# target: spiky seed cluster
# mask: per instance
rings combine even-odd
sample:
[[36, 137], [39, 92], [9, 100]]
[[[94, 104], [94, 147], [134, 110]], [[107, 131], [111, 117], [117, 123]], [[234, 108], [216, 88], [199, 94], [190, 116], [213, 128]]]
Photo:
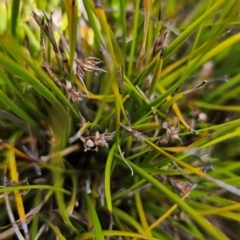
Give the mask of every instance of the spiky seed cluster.
[[91, 72], [95, 71], [100, 72], [106, 72], [105, 70], [98, 67], [97, 65], [103, 62], [99, 59], [94, 57], [87, 57], [89, 58], [81, 59], [77, 59], [77, 57], [74, 61], [73, 68], [73, 73], [76, 75], [83, 85], [87, 94], [87, 90], [84, 82], [85, 72]]
[[[53, 34], [53, 30], [51, 21], [43, 11], [44, 16], [41, 19], [33, 10], [32, 15], [39, 26], [41, 30], [41, 37], [40, 41], [41, 49], [41, 53], [44, 61], [43, 65], [45, 70], [58, 86], [64, 87], [67, 93], [68, 99], [72, 102], [78, 102], [82, 100], [82, 96], [85, 96], [81, 92], [72, 87], [71, 83], [67, 81], [66, 85], [65, 87], [53, 73], [46, 59], [45, 50], [43, 42], [43, 33], [46, 34], [53, 47], [54, 51], [57, 55], [61, 56], [63, 64], [67, 61], [67, 60], [62, 47], [62, 40], [60, 37], [60, 44], [58, 45], [55, 39]], [[73, 72], [78, 78], [84, 87], [88, 96], [88, 92], [84, 82], [85, 73], [86, 71], [90, 72], [94, 71], [101, 72], [107, 72], [97, 66], [99, 64], [103, 62], [95, 57], [87, 57], [89, 58], [81, 59], [75, 58], [73, 66]], [[56, 29], [55, 25], [53, 29]]]
[[97, 131], [96, 130], [95, 135], [91, 136], [85, 136], [87, 137], [80, 136], [80, 140], [83, 142], [84, 146], [84, 150], [85, 152], [89, 150], [92, 151], [98, 151], [98, 146], [100, 146], [108, 148], [108, 144], [107, 141], [109, 141], [113, 140], [113, 133], [110, 133], [106, 131], [102, 134], [101, 134]]
[[161, 32], [162, 31], [160, 31], [157, 36], [153, 45], [152, 53], [151, 56], [153, 57], [158, 53], [162, 51], [162, 49], [166, 48], [167, 47], [163, 45], [165, 40], [167, 36], [167, 32], [166, 31], [163, 35]]
[[176, 192], [181, 194], [185, 194], [191, 191], [192, 185], [194, 185], [188, 182], [184, 182], [176, 179], [170, 178], [169, 177], [169, 182]]
[[66, 83], [65, 88], [68, 98], [68, 100], [74, 103], [76, 102], [80, 102], [82, 99], [83, 95], [84, 94], [74, 88], [71, 83], [71, 82], [67, 80]]
[[178, 126], [178, 120], [175, 126], [170, 126], [168, 122], [164, 122], [163, 121], [162, 128], [166, 129], [166, 133], [162, 136], [159, 142], [159, 143], [166, 144], [172, 139], [176, 139], [180, 141], [179, 142], [183, 145], [183, 143], [181, 139], [178, 134], [179, 131]]

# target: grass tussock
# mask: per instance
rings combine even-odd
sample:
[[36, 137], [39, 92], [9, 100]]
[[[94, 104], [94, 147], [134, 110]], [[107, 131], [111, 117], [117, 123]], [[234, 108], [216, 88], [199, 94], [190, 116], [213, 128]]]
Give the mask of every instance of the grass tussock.
[[240, 132], [239, 107], [240, 82], [239, 65], [240, 61], [239, 46], [239, 0], [197, 1], [91, 1], [42, 1], [22, 2], [17, 0], [0, 2], [0, 165], [1, 169], [0, 208], [0, 239], [169, 239], [239, 239], [239, 196], [239, 158], [240, 154], [239, 141]]

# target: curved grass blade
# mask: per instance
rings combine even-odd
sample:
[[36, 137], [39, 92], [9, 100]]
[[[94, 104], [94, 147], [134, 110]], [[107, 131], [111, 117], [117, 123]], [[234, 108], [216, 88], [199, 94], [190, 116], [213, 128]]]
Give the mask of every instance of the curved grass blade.
[[85, 194], [87, 193], [84, 194], [87, 207], [90, 213], [93, 224], [94, 229], [94, 233], [96, 237], [97, 240], [104, 240], [104, 236], [103, 233], [98, 217], [95, 209], [93, 205], [92, 201], [89, 196], [89, 195]]
[[6, 36], [1, 39], [1, 44], [4, 49], [10, 56], [14, 56], [17, 62], [15, 62], [7, 56], [1, 53], [0, 54], [0, 63], [6, 67], [10, 72], [14, 73], [20, 77], [31, 85], [41, 94], [46, 98], [57, 108], [64, 114], [66, 114], [66, 110], [64, 109], [62, 105], [48, 89], [34, 76], [27, 70], [22, 67], [22, 63], [25, 62], [31, 67], [34, 72], [47, 86], [47, 87], [51, 88], [54, 92], [65, 105], [69, 107], [76, 118], [79, 119], [79, 115], [68, 100], [61, 91], [43, 70], [39, 67], [39, 63], [29, 58], [29, 57], [18, 43], [9, 37]]
[[129, 163], [132, 167], [138, 174], [144, 178], [159, 190], [165, 194], [173, 201], [179, 205], [183, 210], [191, 216], [194, 221], [213, 237], [216, 239], [222, 240], [224, 239], [228, 239], [227, 237], [212, 225], [196, 211], [192, 208], [186, 203], [180, 199], [177, 195], [172, 192], [166, 187], [154, 178], [148, 174], [136, 165], [130, 162]]
[[31, 133], [31, 129], [30, 126], [23, 121], [19, 118], [15, 116], [12, 114], [0, 109], [0, 115], [1, 115], [8, 119], [16, 124], [21, 128], [29, 133]]
[[113, 212], [113, 214], [118, 216], [119, 218], [120, 219], [125, 222], [131, 226], [132, 226], [138, 230], [138, 232], [142, 233], [143, 235], [147, 235], [144, 229], [143, 228], [134, 218], [123, 211], [119, 209], [114, 207]]
[[[61, 104], [49, 90], [41, 83], [40, 83], [38, 79], [37, 79], [26, 70], [22, 68], [19, 64], [15, 63], [10, 59], [6, 56], [5, 56], [0, 53], [0, 62], [8, 71], [12, 71], [13, 72], [21, 78], [25, 80], [27, 82], [49, 101], [57, 110], [63, 114], [65, 113], [67, 115], [66, 111]], [[1, 96], [3, 96], [3, 93], [1, 93]]]
[[0, 77], [8, 87], [12, 90], [21, 98], [23, 98], [23, 95], [20, 91], [14, 84], [6, 75], [1, 69], [0, 72]]
[[138, 212], [141, 223], [144, 229], [146, 229], [146, 232], [148, 236], [152, 236], [150, 229], [148, 229], [149, 227], [143, 206], [140, 194], [138, 192], [135, 196], [135, 199], [137, 211]]
[[[127, 189], [120, 192], [114, 196], [112, 197], [112, 201], [116, 201], [120, 199], [131, 192], [135, 190], [140, 188], [142, 185], [146, 184], [146, 180], [144, 179], [141, 180], [133, 185], [132, 185], [130, 189]], [[116, 206], [116, 202], [114, 205]]]
[[[35, 120], [34, 120], [28, 115], [27, 115], [25, 111], [24, 111], [20, 108], [9, 98], [5, 95], [3, 91], [0, 90], [0, 101], [1, 101], [12, 111], [17, 115], [31, 126], [35, 128], [37, 128], [38, 125]], [[9, 115], [8, 116], [9, 118]]]
[[110, 183], [111, 185], [111, 177], [112, 169], [112, 165], [114, 154], [116, 147], [116, 145], [114, 144], [109, 152], [106, 164], [104, 178], [104, 184], [106, 200], [107, 208], [110, 215], [112, 215], [113, 208], [112, 205], [111, 188]]
[[57, 227], [50, 221], [48, 221], [50, 220], [42, 216], [41, 217], [49, 226], [54, 232], [55, 233], [57, 238], [60, 240], [66, 240], [66, 239], [60, 231], [58, 227]]
[[104, 39], [101, 33], [101, 28], [99, 27], [99, 23], [95, 15], [95, 12], [93, 11], [94, 7], [94, 4], [91, 2], [93, 1], [85, 0], [83, 2], [88, 16], [89, 22], [93, 30], [95, 35], [95, 39], [98, 45], [105, 45], [104, 43]]
[[240, 107], [238, 106], [226, 106], [214, 104], [204, 102], [200, 101], [198, 101], [197, 100], [196, 105], [202, 108], [209, 109], [224, 111], [238, 112], [240, 111]]
[[109, 28], [106, 18], [104, 10], [102, 5], [101, 0], [96, 0], [98, 1], [94, 1], [95, 7], [95, 13], [100, 23], [102, 30], [103, 36], [105, 39], [106, 47], [110, 54], [112, 60], [115, 66], [115, 56], [111, 39]]
[[[240, 33], [238, 33], [230, 37], [213, 48], [214, 49], [209, 50], [203, 57], [202, 55], [198, 56], [194, 59], [193, 59], [189, 65], [188, 69], [186, 71], [186, 75], [189, 75], [194, 71], [200, 66], [204, 63], [211, 59], [219, 54], [220, 54], [230, 47], [231, 47], [231, 45], [235, 44], [240, 41]], [[182, 81], [185, 79], [181, 79], [178, 81]]]
[[44, 185], [38, 184], [40, 185], [33, 185], [17, 186], [12, 186], [0, 188], [0, 193], [4, 193], [8, 192], [24, 190], [28, 190], [37, 189], [35, 190], [42, 189], [51, 190], [53, 192], [57, 191], [60, 192], [65, 193], [63, 194], [71, 195], [71, 192], [68, 191], [62, 188], [52, 186], [48, 185]]
[[[110, 237], [116, 236], [121, 237], [131, 237], [135, 239], [140, 239], [155, 240], [159, 240], [159, 238], [149, 237], [151, 236], [145, 236], [141, 234], [137, 233], [122, 231], [115, 231], [111, 230], [111, 231], [104, 230], [103, 233], [104, 236], [107, 237], [109, 236]], [[75, 239], [78, 240], [83, 240], [91, 238], [95, 238], [97, 234], [90, 232], [82, 234], [81, 235], [76, 237]]]
[[[186, 40], [201, 24], [203, 22], [212, 14], [216, 12], [215, 11], [223, 5], [225, 1], [223, 0], [222, 0], [215, 2], [214, 5], [205, 12], [191, 24], [187, 27], [185, 31], [180, 34], [173, 42], [169, 44], [166, 54], [166, 58], [167, 58], [179, 47], [183, 44]], [[152, 72], [155, 66], [156, 66], [157, 58], [155, 58], [145, 69], [134, 81], [134, 82], [138, 82], [142, 80], [140, 79], [146, 79], [148, 75]], [[178, 81], [180, 82], [183, 80], [181, 79]], [[185, 80], [185, 75], [184, 78]]]
[[[216, 185], [223, 189], [224, 189], [229, 192], [230, 192], [235, 195], [240, 196], [240, 191], [238, 188], [231, 185], [225, 183], [219, 180], [215, 179], [204, 173], [200, 170], [200, 171], [196, 169], [188, 164], [173, 156], [166, 152], [161, 148], [157, 146], [146, 138], [145, 137], [145, 142], [160, 152], [164, 155], [169, 159], [173, 160], [175, 162], [180, 166], [185, 168], [189, 170], [203, 178], [207, 179], [207, 180], [212, 182]], [[231, 136], [229, 137], [232, 137], [232, 135], [236, 135], [236, 132], [239, 136], [239, 132], [238, 131], [230, 134]], [[206, 147], [205, 145], [204, 147]]]
[[77, 194], [78, 186], [77, 179], [75, 174], [72, 174], [71, 176], [73, 187], [73, 191], [72, 189], [71, 195], [72, 195], [68, 206], [66, 210], [67, 214], [70, 215], [72, 214], [75, 206]]

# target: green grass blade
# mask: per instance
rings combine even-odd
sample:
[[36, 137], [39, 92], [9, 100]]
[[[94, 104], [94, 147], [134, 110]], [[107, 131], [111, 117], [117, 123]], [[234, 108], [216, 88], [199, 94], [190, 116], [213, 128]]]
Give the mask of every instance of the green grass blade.
[[93, 205], [91, 198], [90, 199], [89, 195], [85, 194], [85, 198], [86, 204], [91, 216], [93, 222], [94, 230], [95, 235], [97, 240], [104, 240], [104, 237], [102, 229], [99, 221], [98, 216], [96, 212], [96, 210]]
[[38, 125], [35, 120], [34, 120], [29, 116], [20, 108], [9, 98], [5, 95], [3, 91], [0, 90], [0, 101], [6, 105], [8, 109], [12, 109], [10, 110], [14, 112], [14, 113], [31, 126], [35, 128], [37, 128]]
[[109, 214], [112, 214], [112, 209], [113, 211], [112, 205], [111, 188], [111, 181], [112, 165], [114, 154], [116, 147], [116, 145], [114, 144], [111, 149], [108, 156], [105, 169], [105, 175], [104, 183], [105, 193], [107, 208], [109, 212]]
[[15, 37], [17, 37], [17, 33], [18, 21], [20, 10], [20, 0], [14, 0], [13, 2], [12, 0], [11, 11], [11, 34]]
[[171, 200], [176, 203], [197, 223], [207, 232], [213, 237], [216, 239], [228, 239], [227, 237], [214, 227], [203, 217], [196, 211], [183, 201], [175, 194], [162, 184], [154, 178], [148, 174], [136, 165], [132, 163], [129, 162], [129, 163], [136, 173], [137, 173], [144, 178], [154, 186], [161, 192], [165, 194]]

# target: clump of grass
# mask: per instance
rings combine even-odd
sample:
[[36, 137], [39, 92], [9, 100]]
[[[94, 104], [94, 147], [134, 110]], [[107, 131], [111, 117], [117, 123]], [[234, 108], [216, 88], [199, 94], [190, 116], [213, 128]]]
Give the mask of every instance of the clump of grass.
[[187, 1], [183, 3], [151, 1], [95, 1], [85, 0], [80, 4], [74, 1], [66, 1], [60, 6], [54, 1], [46, 6], [39, 2], [30, 5], [16, 1], [0, 4], [3, 19], [0, 23], [0, 116], [1, 170], [2, 176], [0, 209], [2, 209], [0, 239], [44, 239], [88, 239], [92, 238], [101, 239], [238, 239], [239, 203], [238, 165], [239, 147], [239, 81], [238, 64], [240, 59], [238, 26], [239, 18], [238, 0], [209, 2], [204, 0], [197, 4]]

